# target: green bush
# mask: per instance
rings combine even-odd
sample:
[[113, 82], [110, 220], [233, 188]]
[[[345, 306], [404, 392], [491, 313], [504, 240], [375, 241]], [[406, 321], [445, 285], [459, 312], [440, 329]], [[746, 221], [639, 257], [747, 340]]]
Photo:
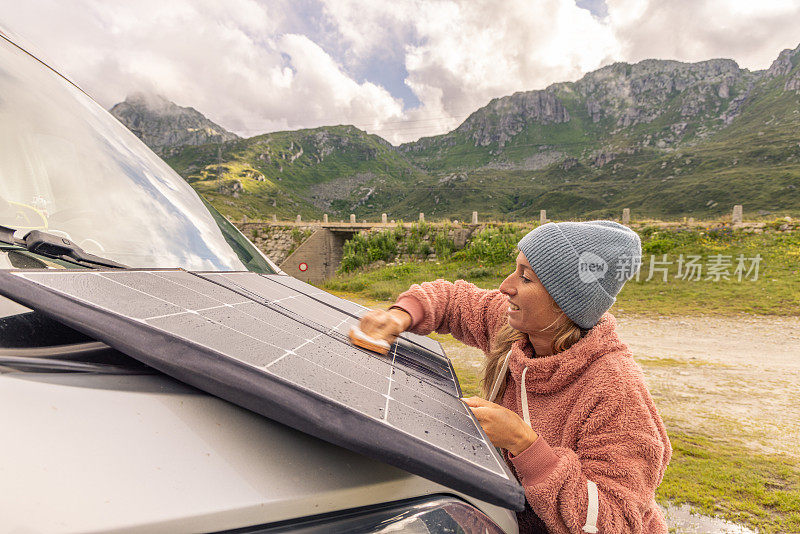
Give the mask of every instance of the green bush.
[[476, 279], [482, 279], [489, 278], [496, 275], [495, 271], [487, 267], [476, 267], [472, 268], [463, 268], [458, 270], [455, 275], [455, 278], [472, 281]]
[[449, 256], [457, 249], [452, 239], [449, 238], [447, 230], [441, 230], [435, 235], [433, 246], [435, 252], [439, 258], [443, 259]]
[[664, 254], [678, 247], [679, 243], [674, 239], [667, 237], [661, 237], [653, 239], [647, 241], [643, 241], [642, 248], [643, 253], [650, 254]]
[[349, 240], [344, 243], [342, 261], [338, 272], [343, 273], [352, 271], [376, 261], [391, 261], [398, 253], [397, 233], [391, 231], [383, 231], [365, 235], [361, 233], [356, 234]]
[[638, 232], [642, 241], [642, 250], [644, 254], [661, 254], [703, 250], [709, 247], [727, 246], [742, 239], [741, 231], [735, 230], [728, 226], [721, 226], [699, 231], [682, 228], [673, 229], [650, 227], [645, 227]]
[[302, 230], [296, 227], [291, 229], [291, 237], [295, 244], [299, 244], [306, 240], [314, 231], [310, 229], [306, 229]]
[[421, 246], [422, 240], [418, 235], [411, 235], [406, 239], [405, 244], [405, 249], [407, 254], [418, 254]]
[[492, 264], [498, 264], [513, 261], [517, 244], [522, 237], [527, 233], [528, 229], [508, 224], [500, 226], [484, 228], [477, 236], [474, 236], [465, 250], [465, 257], [472, 260]]
[[431, 228], [430, 224], [423, 221], [421, 222], [412, 224], [410, 228], [409, 233], [412, 238], [416, 237], [421, 239], [427, 236]]

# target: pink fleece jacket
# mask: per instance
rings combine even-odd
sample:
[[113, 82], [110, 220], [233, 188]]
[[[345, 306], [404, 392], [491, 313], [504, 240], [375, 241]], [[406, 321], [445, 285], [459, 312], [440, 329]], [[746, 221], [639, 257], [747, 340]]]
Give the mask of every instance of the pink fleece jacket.
[[[569, 349], [551, 356], [535, 358], [532, 344], [526, 339], [513, 343], [502, 405], [522, 416], [521, 391], [526, 393], [531, 426], [540, 436], [530, 447], [514, 458], [504, 451], [507, 460], [523, 486], [530, 506], [551, 533], [667, 533], [666, 523], [654, 499], [654, 491], [660, 483], [671, 455], [671, 449], [665, 428], [645, 385], [642, 372], [615, 331], [616, 320], [607, 312], [595, 327]], [[438, 280], [413, 286], [399, 297], [396, 305], [412, 315], [412, 332], [425, 335], [433, 331], [451, 334], [460, 341], [489, 352], [492, 337], [506, 321], [507, 298], [497, 290], [483, 290], [461, 279], [454, 283]], [[521, 530], [538, 522], [524, 513], [519, 517]]]

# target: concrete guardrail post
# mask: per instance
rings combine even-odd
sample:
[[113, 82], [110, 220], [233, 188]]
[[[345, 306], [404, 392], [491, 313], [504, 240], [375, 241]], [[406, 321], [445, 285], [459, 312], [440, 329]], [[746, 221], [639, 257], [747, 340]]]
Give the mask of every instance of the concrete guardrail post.
[[735, 205], [733, 208], [731, 221], [733, 225], [739, 225], [743, 224], [743, 209], [742, 205]]

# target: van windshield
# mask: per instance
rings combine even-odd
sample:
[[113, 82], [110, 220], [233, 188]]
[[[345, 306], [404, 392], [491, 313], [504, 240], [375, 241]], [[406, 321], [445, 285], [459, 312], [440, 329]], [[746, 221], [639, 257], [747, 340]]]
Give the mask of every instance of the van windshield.
[[187, 183], [134, 135], [87, 95], [39, 61], [10, 42], [0, 34], [0, 225], [25, 231], [37, 229], [68, 238], [87, 252], [133, 267], [180, 267], [192, 270], [250, 270], [260, 272], [274, 272], [267, 260], [226, 219], [205, 203]]

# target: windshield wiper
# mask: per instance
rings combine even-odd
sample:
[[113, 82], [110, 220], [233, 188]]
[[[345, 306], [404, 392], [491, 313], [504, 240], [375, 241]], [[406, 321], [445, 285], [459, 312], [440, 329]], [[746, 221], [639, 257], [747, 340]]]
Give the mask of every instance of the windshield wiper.
[[86, 252], [78, 245], [66, 238], [37, 230], [30, 231], [21, 239], [15, 236], [15, 230], [4, 226], [0, 226], [0, 242], [20, 247], [32, 253], [77, 264], [85, 267], [94, 268], [106, 267], [113, 268], [128, 268], [124, 265]]
[[0, 348], [0, 368], [4, 367], [26, 372], [82, 372], [108, 374], [157, 374], [155, 370], [123, 354], [100, 342], [95, 341], [55, 346], [39, 347], [22, 347]]

